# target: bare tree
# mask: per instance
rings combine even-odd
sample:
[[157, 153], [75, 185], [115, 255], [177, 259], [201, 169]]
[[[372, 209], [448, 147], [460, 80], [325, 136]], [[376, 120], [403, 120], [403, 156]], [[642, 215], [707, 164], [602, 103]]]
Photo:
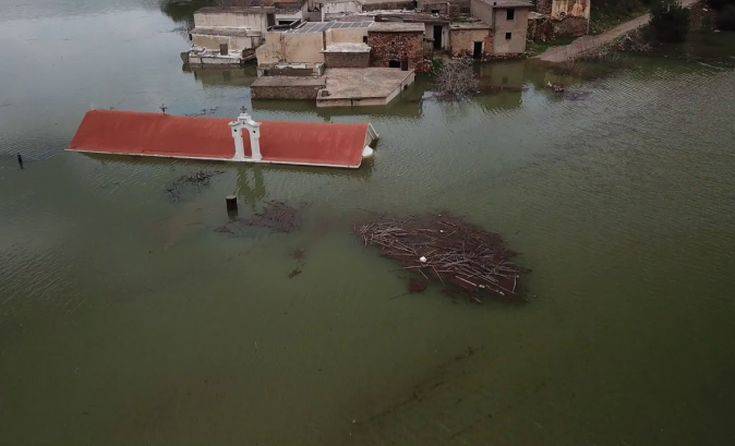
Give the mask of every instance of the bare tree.
[[479, 80], [473, 68], [473, 61], [469, 58], [447, 60], [437, 71], [436, 79], [439, 95], [445, 99], [456, 100], [464, 99], [476, 93], [479, 87]]

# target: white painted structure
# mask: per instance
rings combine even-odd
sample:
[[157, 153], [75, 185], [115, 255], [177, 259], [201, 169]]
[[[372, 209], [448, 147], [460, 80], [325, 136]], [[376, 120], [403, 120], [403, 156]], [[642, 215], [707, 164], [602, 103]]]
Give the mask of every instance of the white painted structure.
[[[229, 123], [235, 147], [235, 155], [233, 160], [238, 161], [244, 161], [248, 160], [255, 161], [261, 161], [262, 157], [260, 149], [260, 123], [253, 120], [249, 114], [245, 113], [241, 113], [236, 120]], [[242, 133], [245, 128], [248, 132], [252, 157], [246, 158], [244, 151], [244, 145]]]

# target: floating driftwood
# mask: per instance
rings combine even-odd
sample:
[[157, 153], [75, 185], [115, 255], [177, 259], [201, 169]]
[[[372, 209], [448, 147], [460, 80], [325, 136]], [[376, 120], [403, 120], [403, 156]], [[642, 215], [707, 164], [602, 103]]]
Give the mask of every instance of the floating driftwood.
[[503, 240], [498, 234], [487, 232], [456, 217], [444, 214], [421, 217], [398, 218], [382, 217], [368, 223], [358, 225], [354, 228], [357, 235], [361, 237], [365, 246], [376, 246], [383, 256], [396, 260], [407, 270], [422, 276], [427, 280], [433, 279], [445, 284], [452, 284], [467, 292], [472, 300], [480, 303], [483, 296], [501, 296], [505, 298], [518, 298], [520, 276], [523, 269], [510, 261], [516, 254], [507, 248]]
[[246, 218], [233, 220], [222, 226], [215, 229], [218, 232], [224, 232], [236, 234], [241, 231], [243, 226], [252, 226], [268, 228], [280, 232], [291, 232], [299, 228], [302, 222], [301, 213], [303, 206], [295, 207], [290, 206], [283, 202], [279, 201], [268, 201], [265, 205], [262, 211], [254, 214]]

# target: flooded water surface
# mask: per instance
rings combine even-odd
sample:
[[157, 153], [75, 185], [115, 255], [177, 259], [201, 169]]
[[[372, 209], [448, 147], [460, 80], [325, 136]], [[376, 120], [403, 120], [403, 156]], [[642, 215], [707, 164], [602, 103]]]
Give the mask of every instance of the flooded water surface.
[[[208, 71], [183, 71], [178, 53], [188, 48], [186, 8], [142, 0], [60, 1], [5, 0], [0, 17], [0, 294], [0, 444], [303, 445], [379, 444], [610, 445], [732, 444], [735, 391], [735, 125], [735, 34], [694, 35], [689, 44], [649, 55], [550, 69], [525, 61], [481, 66], [482, 95], [457, 105], [435, 99], [430, 79], [422, 78], [387, 108], [319, 110], [307, 102], [251, 102], [249, 88], [255, 68]], [[381, 135], [375, 158], [357, 171], [93, 156], [63, 152], [89, 107], [155, 111], [165, 104], [170, 114], [233, 117], [245, 105], [258, 119], [372, 123]], [[417, 295], [406, 293], [409, 275], [359, 242], [351, 227], [376, 212], [404, 215], [449, 211], [504, 237], [530, 272], [525, 279], [525, 305], [489, 301], [481, 306], [447, 296], [438, 284]], [[259, 212], [272, 199], [303, 206], [301, 228], [286, 234], [256, 227], [227, 232], [216, 230], [227, 223], [224, 196], [237, 194], [242, 216]], [[214, 174], [207, 183], [193, 184], [178, 179], [201, 170]], [[563, 96], [543, 87], [549, 81], [569, 85]], [[16, 153], [24, 156], [25, 170], [18, 169]]]

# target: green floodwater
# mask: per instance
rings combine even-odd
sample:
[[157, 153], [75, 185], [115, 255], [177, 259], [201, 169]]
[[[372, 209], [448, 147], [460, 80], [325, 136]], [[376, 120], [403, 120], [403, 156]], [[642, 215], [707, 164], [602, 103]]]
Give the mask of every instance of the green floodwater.
[[[254, 77], [254, 68], [206, 72], [183, 72], [178, 53], [187, 48], [186, 11], [140, 0], [4, 0], [0, 18], [0, 445], [340, 445], [345, 444], [456, 445], [729, 445], [735, 440], [735, 259], [735, 34], [701, 35], [661, 53], [551, 71], [523, 61], [482, 66], [484, 94], [467, 103], [452, 104], [434, 100], [429, 80], [421, 79], [386, 109], [317, 110], [311, 103], [251, 102], [248, 86]], [[63, 152], [88, 107], [155, 111], [164, 102], [171, 113], [234, 116], [244, 104], [260, 119], [344, 122], [371, 121], [382, 136], [374, 161], [357, 171], [220, 164], [83, 155]], [[474, 304], [448, 298], [437, 285], [418, 295], [404, 295], [408, 275], [351, 236], [351, 225], [373, 211], [403, 215], [448, 209], [485, 228], [503, 234], [531, 272], [526, 281], [528, 304]], [[256, 228], [233, 235], [214, 231], [227, 221], [223, 196], [237, 193], [243, 216], [260, 209], [268, 199], [306, 204], [303, 228], [287, 235]], [[176, 200], [165, 191], [177, 178], [201, 169], [223, 171], [207, 186], [182, 188]], [[571, 86], [563, 98], [542, 87], [547, 80]], [[16, 152], [24, 154], [26, 170], [17, 169]], [[297, 248], [306, 252], [303, 261], [292, 257]]]

